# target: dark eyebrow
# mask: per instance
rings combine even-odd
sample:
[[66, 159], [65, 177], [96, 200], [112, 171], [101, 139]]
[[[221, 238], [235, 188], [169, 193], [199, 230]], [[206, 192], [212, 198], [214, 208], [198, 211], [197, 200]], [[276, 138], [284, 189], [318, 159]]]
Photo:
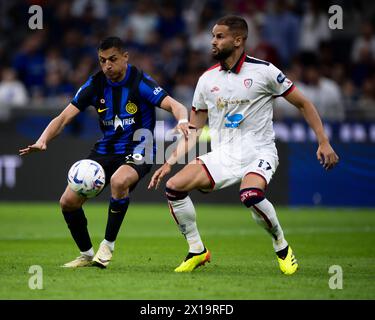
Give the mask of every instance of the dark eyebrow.
[[116, 54], [114, 54], [112, 55], [107, 58], [104, 57], [100, 55], [99, 58], [106, 60], [110, 59], [116, 56]]

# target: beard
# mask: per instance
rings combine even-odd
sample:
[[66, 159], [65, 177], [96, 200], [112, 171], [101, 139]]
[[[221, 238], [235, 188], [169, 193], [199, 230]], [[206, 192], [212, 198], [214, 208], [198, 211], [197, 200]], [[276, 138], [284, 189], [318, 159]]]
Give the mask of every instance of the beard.
[[220, 50], [217, 48], [216, 47], [217, 52], [216, 53], [212, 53], [212, 56], [215, 60], [222, 61], [226, 60], [234, 51], [234, 48], [224, 48]]

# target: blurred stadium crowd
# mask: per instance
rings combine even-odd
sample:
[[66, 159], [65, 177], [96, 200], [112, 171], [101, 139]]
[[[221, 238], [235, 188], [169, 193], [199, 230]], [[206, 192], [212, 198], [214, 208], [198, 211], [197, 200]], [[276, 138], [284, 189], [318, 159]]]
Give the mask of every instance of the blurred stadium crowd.
[[[229, 1], [193, 0], [166, 1], [148, 0], [130, 1], [112, 0], [14, 0], [0, 2], [0, 75], [0, 109], [8, 107], [53, 108], [63, 108], [89, 76], [98, 70], [96, 47], [102, 38], [109, 35], [119, 36], [126, 42], [130, 55], [130, 61], [150, 74], [173, 96], [189, 108], [198, 77], [213, 63], [210, 54], [211, 30], [217, 18], [227, 14], [237, 14], [243, 16], [249, 24], [248, 54], [273, 63], [283, 71], [317, 107], [323, 119], [332, 121], [375, 120], [375, 5], [367, 1], [255, 0], [233, 0]], [[328, 9], [333, 3], [343, 7], [343, 30], [330, 30], [328, 26], [329, 14]], [[277, 99], [274, 119], [300, 118], [298, 111], [283, 99]], [[33, 3], [43, 7], [43, 30], [30, 30], [28, 26], [29, 15], [28, 10]]]

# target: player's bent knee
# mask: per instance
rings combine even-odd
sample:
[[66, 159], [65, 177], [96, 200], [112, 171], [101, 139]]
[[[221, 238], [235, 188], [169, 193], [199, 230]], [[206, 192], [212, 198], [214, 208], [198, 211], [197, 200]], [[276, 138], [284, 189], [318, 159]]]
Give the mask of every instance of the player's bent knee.
[[60, 199], [60, 206], [62, 210], [62, 211], [67, 212], [74, 211], [78, 209], [82, 206], [82, 203], [80, 202], [75, 201], [67, 196], [66, 195], [62, 195], [62, 196]]
[[120, 177], [116, 175], [113, 175], [110, 180], [110, 184], [111, 188], [112, 191], [116, 191], [125, 190], [129, 188], [129, 183], [126, 182], [130, 179], [128, 179], [125, 177]]
[[177, 191], [171, 188], [168, 188], [168, 185], [165, 189], [165, 192], [168, 200], [171, 201], [181, 200], [187, 197], [188, 196], [188, 192], [181, 191]]
[[173, 177], [169, 179], [166, 184], [166, 188], [173, 190], [180, 191], [180, 184], [176, 182], [178, 181]]
[[240, 198], [242, 203], [248, 208], [260, 202], [265, 199], [264, 191], [262, 189], [256, 188], [245, 188], [240, 190]]

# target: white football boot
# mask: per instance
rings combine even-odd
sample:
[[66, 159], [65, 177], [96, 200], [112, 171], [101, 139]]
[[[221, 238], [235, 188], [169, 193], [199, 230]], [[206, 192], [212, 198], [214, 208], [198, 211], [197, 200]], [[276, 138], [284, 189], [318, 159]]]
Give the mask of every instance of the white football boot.
[[62, 267], [68, 268], [87, 267], [92, 265], [93, 256], [83, 255], [81, 255], [74, 260], [64, 264]]
[[93, 259], [94, 265], [102, 268], [106, 268], [108, 265], [112, 257], [112, 252], [108, 245], [104, 244], [101, 244], [96, 254]]

